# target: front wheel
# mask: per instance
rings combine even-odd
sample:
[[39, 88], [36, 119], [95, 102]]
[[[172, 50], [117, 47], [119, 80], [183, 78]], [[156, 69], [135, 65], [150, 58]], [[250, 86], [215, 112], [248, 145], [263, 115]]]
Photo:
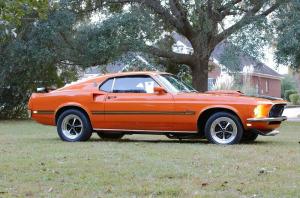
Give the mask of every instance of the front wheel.
[[221, 144], [226, 145], [231, 144], [235, 144], [239, 143], [243, 135], [243, 128], [241, 123], [239, 119], [234, 115], [230, 113], [224, 112], [220, 112], [213, 114], [207, 121], [205, 127], [205, 135], [209, 142], [216, 144]]
[[85, 141], [89, 139], [91, 137], [92, 133], [92, 128], [89, 120], [85, 114], [78, 110], [72, 109], [63, 112], [59, 117], [57, 123], [57, 131], [59, 136], [63, 141], [74, 142], [81, 141]]

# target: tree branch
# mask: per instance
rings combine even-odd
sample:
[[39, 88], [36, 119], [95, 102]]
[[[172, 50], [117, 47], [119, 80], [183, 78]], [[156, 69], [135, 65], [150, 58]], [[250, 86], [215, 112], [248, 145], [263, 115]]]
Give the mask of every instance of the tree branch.
[[275, 3], [266, 10], [260, 14], [256, 15], [255, 14], [263, 7], [263, 3], [259, 2], [250, 10], [242, 17], [242, 19], [233, 25], [217, 35], [215, 41], [218, 43], [225, 39], [229, 36], [236, 32], [245, 26], [251, 23], [267, 16], [278, 8], [281, 4], [277, 2], [278, 3]]
[[241, 2], [243, 0], [233, 0], [229, 2], [217, 9], [220, 13], [221, 12], [224, 11], [229, 10], [235, 5]]
[[191, 65], [192, 59], [193, 61], [193, 57], [192, 55], [184, 54], [174, 53], [176, 52], [164, 50], [156, 47], [151, 46], [147, 46], [144, 51], [147, 53], [149, 53], [156, 56], [169, 59], [171, 61], [180, 64], [184, 64]]
[[184, 35], [188, 38], [190, 38], [193, 33], [193, 29], [189, 21], [188, 20], [188, 15], [187, 10], [183, 7], [179, 1], [180, 0], [169, 0], [170, 7], [173, 14], [182, 24], [182, 30], [178, 29], [179, 32]]
[[174, 27], [182, 32], [184, 29], [183, 25], [165, 8], [162, 6], [159, 0], [108, 0], [105, 2], [110, 3], [137, 3], [142, 4], [151, 9], [157, 14], [159, 14], [161, 17], [162, 15], [163, 20], [170, 24]]

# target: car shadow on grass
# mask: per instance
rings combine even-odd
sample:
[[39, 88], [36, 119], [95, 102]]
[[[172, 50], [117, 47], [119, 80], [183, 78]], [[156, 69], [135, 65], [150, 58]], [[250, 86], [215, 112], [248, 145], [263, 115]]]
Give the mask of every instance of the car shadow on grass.
[[[91, 139], [87, 142], [107, 142], [126, 143], [158, 143], [162, 144], [166, 143], [179, 144], [202, 144], [207, 145], [212, 144], [207, 141], [209, 140], [203, 139], [190, 139], [192, 140], [185, 139], [181, 140], [177, 139], [133, 139], [125, 138], [120, 140], [108, 139], [105, 140], [101, 139], [93, 139], [95, 138]], [[249, 142], [242, 142], [238, 144], [240, 145], [275, 145], [286, 144], [285, 142], [271, 141], [267, 141], [257, 140], [259, 141]]]
[[[138, 138], [140, 139], [129, 138], [125, 138], [117, 140], [113, 139], [109, 139], [91, 138], [91, 139], [85, 142], [86, 143], [92, 142], [95, 143], [103, 143], [107, 142], [114, 143], [129, 143], [127, 144], [134, 143], [149, 143], [154, 144], [152, 143], [161, 144], [166, 144], [164, 143], [171, 144], [193, 144], [214, 145], [210, 143], [205, 139], [185, 139], [181, 140], [177, 139], [144, 139]], [[276, 145], [278, 146], [282, 145], [286, 145], [286, 141], [274, 141], [260, 140], [256, 140], [258, 141], [250, 142], [240, 142], [239, 145]], [[64, 142], [58, 138], [52, 138], [47, 140], [50, 141], [49, 140], [57, 142], [59, 141]], [[82, 142], [80, 143], [85, 143], [83, 142]], [[42, 139], [45, 140], [47, 139]]]
[[190, 140], [184, 139], [186, 140], [170, 139], [133, 139], [125, 138], [123, 139], [118, 140], [110, 139], [104, 139], [106, 140], [100, 139], [90, 139], [89, 142], [109, 142], [126, 143], [177, 143], [184, 144], [182, 143], [188, 144], [186, 143], [191, 144], [202, 143], [206, 144], [210, 143], [208, 141], [204, 139], [198, 140]]

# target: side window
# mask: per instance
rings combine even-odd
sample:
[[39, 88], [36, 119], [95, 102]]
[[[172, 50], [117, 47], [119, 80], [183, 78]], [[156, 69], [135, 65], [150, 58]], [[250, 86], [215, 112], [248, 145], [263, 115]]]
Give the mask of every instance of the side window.
[[129, 77], [124, 77], [116, 78], [113, 90], [114, 93], [154, 93], [154, 87], [160, 86], [150, 77], [148, 76], [131, 76]]
[[108, 80], [101, 85], [100, 90], [103, 91], [108, 92], [112, 92], [112, 89], [113, 79], [110, 79]]

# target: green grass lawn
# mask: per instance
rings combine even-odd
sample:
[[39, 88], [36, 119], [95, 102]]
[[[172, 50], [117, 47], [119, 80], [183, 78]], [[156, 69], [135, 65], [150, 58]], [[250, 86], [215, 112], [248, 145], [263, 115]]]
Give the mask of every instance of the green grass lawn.
[[120, 197], [300, 197], [300, 123], [285, 123], [281, 129], [281, 134], [276, 137], [259, 137], [255, 143], [230, 146], [221, 146], [209, 144], [205, 140], [199, 141], [184, 141], [170, 140], [162, 136], [134, 135], [125, 137], [120, 141], [104, 141], [93, 135], [91, 141], [79, 143], [67, 143], [59, 140], [56, 132], [56, 128], [40, 125], [30, 121], [1, 121], [0, 126], [0, 197]]

